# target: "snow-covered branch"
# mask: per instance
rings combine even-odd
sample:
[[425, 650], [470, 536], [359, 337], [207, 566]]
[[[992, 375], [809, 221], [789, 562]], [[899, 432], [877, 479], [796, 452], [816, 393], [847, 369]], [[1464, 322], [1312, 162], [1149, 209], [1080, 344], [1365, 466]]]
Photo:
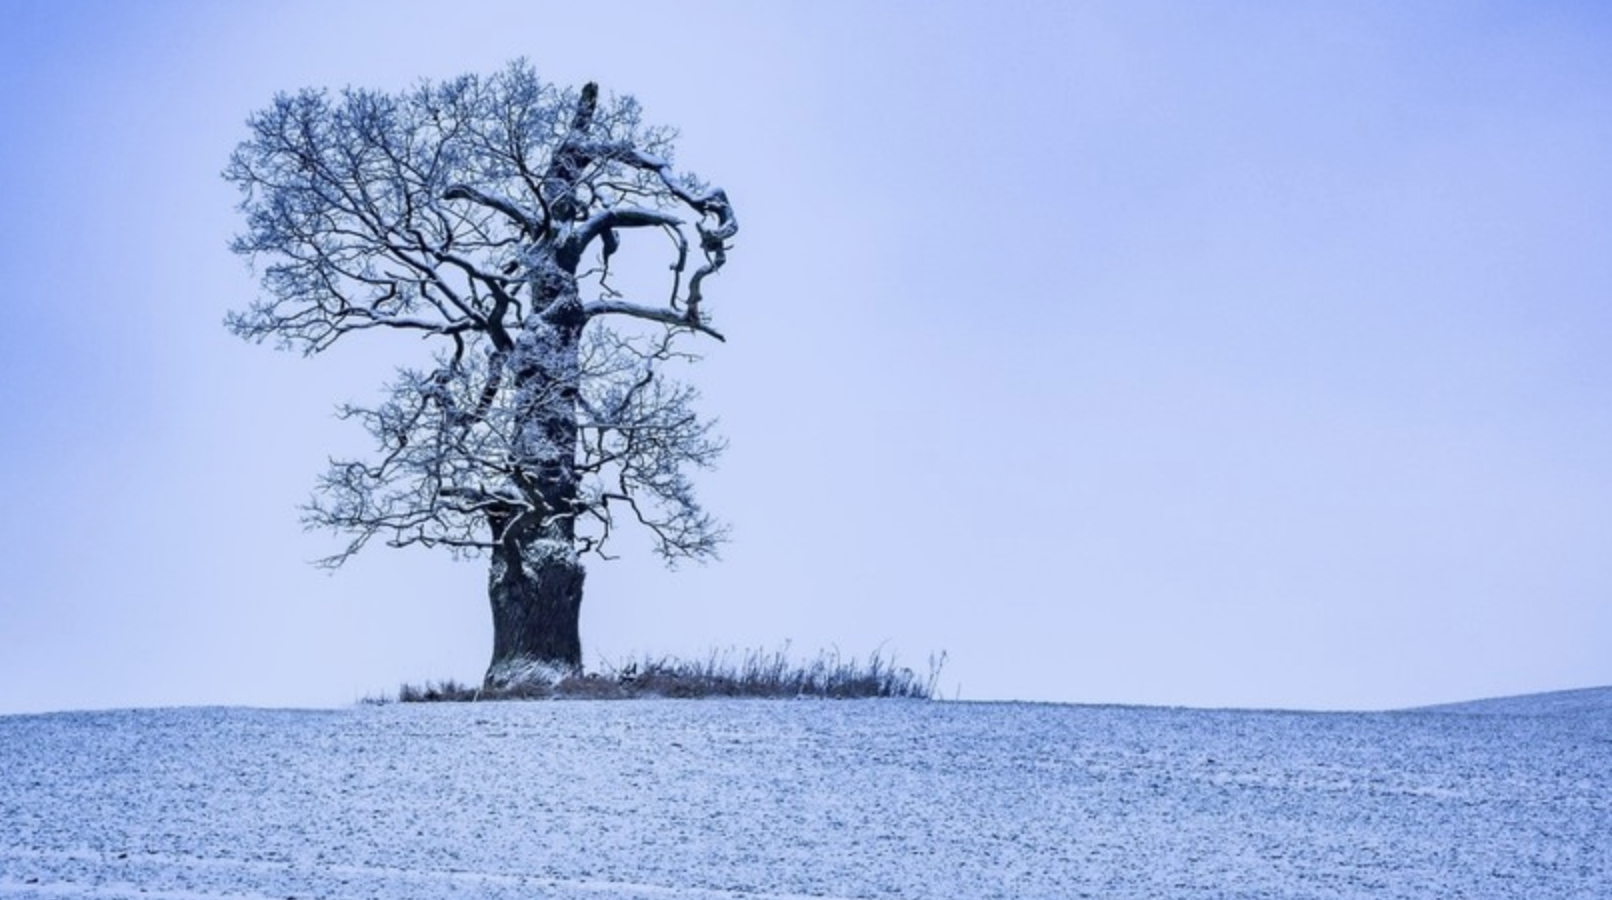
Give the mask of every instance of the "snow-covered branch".
[[611, 314], [622, 315], [700, 332], [725, 342], [726, 338], [722, 334], [698, 319], [693, 308], [680, 312], [666, 308], [651, 307], [615, 300], [599, 300], [584, 304], [583, 311], [588, 318]]
[[729, 243], [738, 232], [738, 221], [726, 194], [722, 189], [705, 186], [688, 177], [679, 178], [666, 158], [637, 148], [625, 147], [618, 150], [618, 157], [629, 164], [655, 174], [669, 193], [707, 218], [714, 219], [714, 225], [709, 227], [703, 222], [696, 225], [706, 262], [690, 277], [686, 304], [691, 313], [698, 315], [698, 307], [703, 298], [702, 292], [703, 282], [725, 265]]
[[544, 233], [544, 221], [529, 214], [508, 200], [487, 194], [467, 185], [460, 184], [451, 187], [442, 194], [443, 200], [469, 200], [480, 205], [504, 214], [533, 239]]
[[581, 254], [592, 241], [614, 229], [658, 226], [675, 229], [683, 224], [682, 220], [675, 216], [655, 210], [630, 207], [626, 208], [609, 208], [596, 213], [577, 229], [572, 239], [572, 248], [575, 253]]

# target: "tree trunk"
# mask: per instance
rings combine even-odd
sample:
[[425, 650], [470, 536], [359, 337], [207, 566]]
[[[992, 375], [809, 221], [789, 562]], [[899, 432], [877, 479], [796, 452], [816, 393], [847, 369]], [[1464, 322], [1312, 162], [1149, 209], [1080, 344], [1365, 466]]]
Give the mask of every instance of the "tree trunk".
[[510, 537], [492, 553], [489, 590], [494, 629], [494, 650], [484, 683], [489, 688], [502, 688], [523, 682], [551, 681], [580, 669], [582, 660], [579, 621], [585, 571], [571, 543], [542, 536], [533, 531]]
[[576, 467], [579, 340], [584, 323], [572, 273], [565, 272], [533, 290], [536, 296], [552, 298], [544, 310], [527, 321], [512, 353], [517, 419], [511, 487], [522, 495], [529, 507], [489, 516], [495, 540], [488, 586], [494, 626], [494, 652], [484, 681], [487, 687], [508, 687], [522, 682], [551, 681], [580, 670], [582, 663], [579, 616], [585, 574], [576, 549], [575, 522], [579, 482]]

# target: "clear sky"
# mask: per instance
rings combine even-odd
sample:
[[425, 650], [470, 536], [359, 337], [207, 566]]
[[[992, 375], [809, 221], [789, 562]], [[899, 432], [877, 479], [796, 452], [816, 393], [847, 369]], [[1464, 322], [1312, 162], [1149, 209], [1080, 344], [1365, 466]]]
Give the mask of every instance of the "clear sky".
[[1612, 12], [1598, 3], [370, 3], [12, 2], [0, 4], [0, 342], [0, 712], [168, 704], [336, 705], [425, 678], [479, 679], [491, 647], [483, 565], [377, 547], [333, 576], [308, 565], [338, 539], [302, 532], [296, 514], [329, 454], [362, 447], [362, 435], [331, 417], [336, 402], [373, 397], [400, 350], [379, 337], [312, 360], [235, 340], [220, 319], [257, 295], [255, 277], [225, 247], [238, 225], [233, 189], [218, 176], [251, 111], [300, 86], [402, 88], [527, 56], [547, 79], [638, 95], [649, 119], [681, 128], [680, 163], [729, 191], [744, 229], [706, 304], [730, 343], [712, 347], [695, 376], [732, 446], [720, 470], [700, 478], [704, 499], [735, 531], [721, 563], [666, 572], [648, 555], [591, 567], [582, 623], [589, 661], [755, 646], [892, 652], [921, 669], [931, 650], [950, 653], [941, 686], [968, 699], [1368, 709], [1612, 683]]

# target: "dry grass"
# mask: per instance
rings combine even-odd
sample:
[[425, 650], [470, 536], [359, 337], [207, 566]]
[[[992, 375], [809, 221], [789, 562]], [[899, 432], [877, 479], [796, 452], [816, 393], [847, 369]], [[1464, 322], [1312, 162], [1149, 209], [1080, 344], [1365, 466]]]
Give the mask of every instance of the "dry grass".
[[939, 675], [946, 661], [946, 653], [931, 656], [927, 675], [921, 676], [877, 651], [864, 660], [842, 657], [836, 652], [823, 652], [811, 663], [795, 662], [785, 648], [781, 650], [714, 651], [697, 661], [645, 657], [619, 666], [607, 665], [605, 671], [566, 675], [554, 681], [534, 681], [501, 688], [485, 688], [448, 680], [400, 686], [397, 702], [462, 702], [494, 700], [680, 698], [892, 698], [935, 699]]

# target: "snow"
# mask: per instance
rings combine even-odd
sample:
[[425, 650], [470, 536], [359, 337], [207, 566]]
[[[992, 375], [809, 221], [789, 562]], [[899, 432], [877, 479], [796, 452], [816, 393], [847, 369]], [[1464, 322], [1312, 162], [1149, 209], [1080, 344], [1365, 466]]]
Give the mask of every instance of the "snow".
[[1612, 686], [1503, 697], [1425, 707], [1416, 711], [1483, 715], [1492, 714], [1537, 716], [1542, 715], [1589, 715], [1612, 716]]
[[1612, 897], [1612, 704], [1576, 704], [1569, 713], [1298, 713], [898, 701], [649, 701], [383, 706], [312, 712], [201, 708], [0, 717], [0, 898], [37, 898], [629, 898], [761, 900], [765, 898], [1596, 898]]

